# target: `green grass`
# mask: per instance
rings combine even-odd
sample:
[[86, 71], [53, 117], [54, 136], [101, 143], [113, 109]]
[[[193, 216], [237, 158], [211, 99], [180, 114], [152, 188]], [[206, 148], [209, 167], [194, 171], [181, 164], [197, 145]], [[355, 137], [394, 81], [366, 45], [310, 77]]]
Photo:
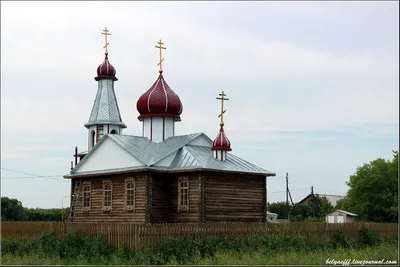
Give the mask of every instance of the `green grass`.
[[[258, 251], [247, 253], [239, 253], [231, 251], [230, 252], [216, 253], [216, 254], [214, 259], [202, 258], [194, 262], [195, 265], [325, 265], [327, 260], [327, 259], [342, 260], [350, 259], [363, 260], [371, 260], [375, 261], [383, 259], [398, 262], [398, 246], [395, 244], [383, 244], [379, 246], [356, 249], [333, 249], [310, 252], [306, 253], [293, 251], [289, 252], [268, 254], [263, 251]], [[170, 266], [177, 263], [172, 261], [168, 263]]]
[[384, 259], [398, 262], [398, 240], [384, 240], [375, 233], [361, 228], [358, 240], [350, 240], [344, 232], [334, 232], [328, 244], [317, 244], [313, 242], [307, 236], [282, 234], [244, 238], [223, 236], [213, 237], [203, 237], [197, 240], [189, 238], [170, 238], [158, 243], [154, 250], [146, 250], [130, 251], [127, 246], [122, 246], [118, 249], [111, 247], [103, 236], [99, 236], [95, 241], [81, 235], [74, 233], [69, 233], [64, 237], [58, 238], [52, 233], [44, 233], [37, 239], [26, 241], [15, 239], [2, 239], [2, 265], [317, 265], [326, 264], [326, 259], [341, 260], [370, 260], [375, 261]]
[[[231, 251], [217, 252], [213, 259], [207, 258], [203, 258], [198, 256], [190, 263], [196, 265], [325, 265], [327, 259], [342, 260], [348, 259], [365, 260], [379, 260], [384, 259], [398, 262], [398, 247], [396, 243], [387, 243], [373, 247], [346, 249], [342, 248], [336, 249], [331, 249], [309, 252], [308, 253], [295, 251], [274, 253], [267, 253], [262, 250], [251, 252], [243, 252]], [[109, 259], [103, 259], [99, 258], [90, 262], [82, 256], [78, 256], [78, 258], [71, 260], [62, 259], [56, 255], [46, 255], [37, 253], [35, 254], [15, 255], [7, 254], [2, 257], [2, 264], [5, 265], [93, 265], [98, 264], [117, 265], [127, 265], [146, 264], [146, 260], [141, 262], [140, 259], [125, 259], [116, 254], [112, 255]], [[172, 258], [166, 265], [179, 265], [176, 259]]]

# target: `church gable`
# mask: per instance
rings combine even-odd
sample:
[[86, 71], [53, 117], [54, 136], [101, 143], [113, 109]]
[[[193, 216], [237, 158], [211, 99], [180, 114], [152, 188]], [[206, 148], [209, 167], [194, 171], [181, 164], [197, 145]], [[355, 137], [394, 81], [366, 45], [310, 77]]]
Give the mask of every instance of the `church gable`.
[[205, 135], [203, 132], [202, 134], [197, 137], [188, 143], [187, 145], [201, 146], [210, 147], [211, 149], [212, 145], [212, 140]]
[[162, 167], [169, 167], [172, 163], [174, 160], [176, 156], [177, 152], [175, 152], [171, 154], [162, 159], [153, 165], [153, 166]]
[[109, 139], [107, 135], [104, 140], [100, 143], [86, 156], [73, 172], [75, 174], [86, 172], [95, 171], [133, 167], [137, 167], [144, 166], [144, 164], [134, 157], [110, 138]]

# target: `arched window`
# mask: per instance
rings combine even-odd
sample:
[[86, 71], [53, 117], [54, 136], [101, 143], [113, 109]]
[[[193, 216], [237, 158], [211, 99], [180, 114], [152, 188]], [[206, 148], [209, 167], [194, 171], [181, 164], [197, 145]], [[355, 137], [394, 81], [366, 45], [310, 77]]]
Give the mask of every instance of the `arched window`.
[[83, 185], [83, 210], [87, 211], [90, 210], [91, 202], [91, 188], [90, 184], [85, 184], [87, 185]]
[[95, 132], [93, 129], [91, 132], [91, 139], [90, 140], [91, 148], [93, 148], [95, 144]]
[[113, 130], [111, 130], [110, 134], [117, 134], [117, 132], [114, 128]]
[[103, 209], [106, 210], [110, 210], [112, 206], [112, 186], [111, 181], [104, 181], [103, 184], [103, 188], [104, 192], [103, 197]]
[[135, 206], [135, 182], [133, 178], [129, 178], [125, 180], [126, 194], [126, 209], [129, 210], [133, 210]]
[[188, 211], [189, 205], [189, 181], [188, 177], [180, 177], [178, 180], [178, 211]]

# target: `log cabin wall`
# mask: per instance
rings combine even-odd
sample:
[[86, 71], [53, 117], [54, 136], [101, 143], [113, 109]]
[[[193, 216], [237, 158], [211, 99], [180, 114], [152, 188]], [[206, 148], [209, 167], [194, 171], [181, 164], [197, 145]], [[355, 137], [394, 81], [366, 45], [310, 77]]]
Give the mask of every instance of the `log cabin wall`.
[[[200, 198], [201, 194], [200, 189], [200, 173], [191, 173], [187, 174], [183, 173], [179, 174], [172, 174], [152, 173], [152, 179], [153, 190], [152, 197], [152, 210], [151, 223], [175, 223], [198, 222], [200, 218]], [[178, 211], [178, 182], [180, 177], [187, 177], [189, 182], [188, 196], [189, 202], [189, 207], [187, 211]]]
[[169, 217], [169, 213], [174, 211], [171, 208], [172, 204], [170, 198], [171, 191], [170, 190], [170, 183], [172, 179], [171, 175], [156, 173], [152, 173], [152, 192], [153, 190], [152, 197], [153, 197], [152, 202], [152, 210], [151, 223], [165, 223], [170, 222]]
[[[174, 175], [170, 184], [170, 206], [169, 221], [173, 223], [180, 223], [199, 222], [201, 218], [200, 214], [201, 192], [201, 174], [198, 172], [191, 173], [182, 173]], [[188, 195], [189, 203], [189, 207], [188, 211], [178, 211], [178, 182], [180, 177], [187, 177], [189, 182], [189, 191]]]
[[205, 221], [255, 221], [260, 222], [265, 220], [266, 214], [265, 212], [266, 206], [265, 184], [266, 176], [257, 176], [233, 174], [205, 173], [204, 189], [205, 207]]
[[[135, 173], [131, 174], [125, 174], [119, 175], [94, 177], [78, 179], [82, 181], [78, 199], [77, 199], [75, 211], [74, 222], [132, 222], [143, 223], [146, 219], [146, 203], [147, 175], [143, 173]], [[126, 210], [126, 197], [125, 178], [135, 178], [135, 206], [134, 210]], [[104, 192], [103, 187], [103, 181], [106, 180], [111, 181], [112, 187], [112, 203], [110, 211], [103, 211]], [[90, 211], [83, 211], [83, 190], [85, 182], [90, 182], [91, 188], [91, 196]], [[75, 189], [76, 178], [73, 180], [74, 194], [78, 193], [76, 187]]]

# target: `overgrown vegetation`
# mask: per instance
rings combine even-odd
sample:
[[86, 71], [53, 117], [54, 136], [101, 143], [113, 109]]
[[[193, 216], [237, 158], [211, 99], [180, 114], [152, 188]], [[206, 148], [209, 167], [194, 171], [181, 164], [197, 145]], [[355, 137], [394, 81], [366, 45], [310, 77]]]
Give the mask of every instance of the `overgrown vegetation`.
[[268, 211], [278, 214], [278, 218], [283, 219], [288, 218], [288, 208], [290, 221], [299, 222], [301, 221], [316, 222], [325, 220], [324, 216], [329, 213], [337, 209], [345, 210], [357, 214], [356, 220], [361, 221], [388, 223], [394, 223], [398, 222], [398, 173], [399, 155], [398, 151], [393, 151], [393, 160], [386, 160], [379, 158], [363, 165], [359, 167], [346, 183], [349, 187], [346, 198], [338, 201], [334, 208], [325, 197], [319, 197], [317, 195], [308, 203], [302, 204], [296, 203], [287, 207], [285, 202], [268, 203]]
[[23, 207], [21, 202], [16, 199], [5, 197], [1, 197], [1, 220], [4, 221], [59, 221], [66, 220], [69, 215], [69, 208], [59, 209], [55, 208], [51, 209], [45, 209], [35, 208], [37, 209]]
[[350, 188], [345, 199], [338, 202], [337, 207], [341, 209], [347, 210], [358, 214], [359, 218], [364, 221], [398, 223], [398, 184], [399, 178], [398, 173], [399, 155], [398, 151], [393, 151], [393, 160], [386, 160], [379, 158], [363, 165], [358, 167], [354, 175], [351, 175], [349, 181], [346, 183]]
[[60, 265], [82, 264], [99, 265], [146, 265], [217, 264], [300, 264], [297, 260], [301, 259], [302, 264], [325, 264], [325, 260], [331, 255], [339, 252], [346, 253], [356, 253], [360, 259], [364, 259], [371, 253], [377, 253], [381, 260], [383, 252], [388, 260], [398, 260], [397, 255], [398, 244], [396, 240], [383, 240], [376, 234], [363, 227], [360, 231], [358, 240], [351, 240], [342, 232], [333, 233], [330, 243], [323, 245], [313, 243], [308, 237], [297, 235], [277, 235], [246, 238], [222, 236], [218, 237], [203, 237], [198, 240], [187, 238], [170, 238], [158, 243], [154, 251], [147, 249], [132, 251], [125, 245], [116, 250], [108, 245], [105, 238], [101, 235], [95, 241], [78, 234], [70, 232], [64, 238], [58, 238], [52, 233], [43, 233], [39, 238], [28, 242], [20, 240], [2, 240], [2, 263], [9, 265], [43, 264]]

